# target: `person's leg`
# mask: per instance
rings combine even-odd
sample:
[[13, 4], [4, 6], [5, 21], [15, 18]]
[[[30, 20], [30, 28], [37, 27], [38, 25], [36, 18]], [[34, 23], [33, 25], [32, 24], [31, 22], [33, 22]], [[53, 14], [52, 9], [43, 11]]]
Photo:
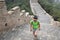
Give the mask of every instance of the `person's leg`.
[[33, 29], [33, 33], [34, 37], [37, 37], [37, 29]]
[[35, 32], [35, 37], [37, 37], [37, 28]]
[[35, 31], [33, 31], [33, 35], [35, 36]]

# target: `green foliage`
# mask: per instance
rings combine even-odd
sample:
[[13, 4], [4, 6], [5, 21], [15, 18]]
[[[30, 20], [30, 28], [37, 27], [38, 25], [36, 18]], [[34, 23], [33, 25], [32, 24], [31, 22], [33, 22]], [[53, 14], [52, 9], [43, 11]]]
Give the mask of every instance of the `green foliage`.
[[52, 18], [58, 18], [56, 20], [60, 21], [60, 3], [54, 3], [54, 0], [40, 0], [38, 1], [41, 5], [46, 11], [47, 12], [51, 15], [54, 17]]
[[31, 16], [33, 14], [31, 10], [29, 1], [31, 0], [6, 0], [7, 10], [9, 10], [14, 7], [16, 6], [20, 6], [21, 11], [22, 10], [26, 10], [28, 13], [29, 11]]

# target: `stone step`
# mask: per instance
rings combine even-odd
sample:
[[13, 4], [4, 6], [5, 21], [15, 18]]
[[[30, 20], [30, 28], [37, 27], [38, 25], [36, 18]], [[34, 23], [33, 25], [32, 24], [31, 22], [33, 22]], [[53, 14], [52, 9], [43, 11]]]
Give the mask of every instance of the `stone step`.
[[[34, 40], [34, 38], [31, 30], [31, 33], [29, 29], [29, 24], [27, 24], [23, 26], [17, 28], [17, 30], [13, 31], [11, 31], [7, 33], [6, 34], [4, 37], [5, 40]], [[41, 29], [42, 30], [38, 31], [38, 39], [41, 40], [47, 40], [45, 39], [50, 40], [48, 39], [55, 40], [59, 40], [60, 35], [59, 37], [60, 32], [58, 31], [60, 31], [59, 28], [57, 28], [49, 24], [45, 23], [41, 23]], [[57, 33], [56, 34], [56, 32], [57, 32]]]

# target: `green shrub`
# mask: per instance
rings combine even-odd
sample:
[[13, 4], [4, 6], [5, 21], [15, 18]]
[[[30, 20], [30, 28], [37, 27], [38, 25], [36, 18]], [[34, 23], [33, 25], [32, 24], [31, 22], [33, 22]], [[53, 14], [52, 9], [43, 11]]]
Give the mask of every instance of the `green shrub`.
[[33, 14], [31, 10], [29, 1], [31, 0], [6, 0], [7, 10], [9, 10], [14, 7], [16, 6], [20, 6], [20, 9], [23, 10], [23, 9], [30, 13], [30, 15], [34, 15]]
[[[53, 16], [54, 20], [55, 18], [57, 19], [55, 20], [60, 21], [60, 3], [56, 4], [58, 3], [54, 3], [54, 0], [40, 0], [38, 1], [40, 5], [44, 8], [46, 12]], [[57, 16], [59, 18], [56, 18]]]

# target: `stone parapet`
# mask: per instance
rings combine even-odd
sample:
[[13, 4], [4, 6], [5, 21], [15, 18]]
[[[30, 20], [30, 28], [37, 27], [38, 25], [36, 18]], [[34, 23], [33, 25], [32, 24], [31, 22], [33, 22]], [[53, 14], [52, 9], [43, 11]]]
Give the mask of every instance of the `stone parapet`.
[[56, 27], [60, 27], [60, 22], [58, 21], [53, 21], [53, 25]]
[[5, 21], [5, 23], [2, 22], [2, 24], [0, 21], [1, 25], [0, 23], [1, 27], [0, 27], [2, 31], [3, 28], [3, 30], [7, 29], [5, 30], [10, 29], [17, 27], [21, 25], [23, 25], [29, 22], [30, 21], [29, 12], [25, 12], [25, 10], [20, 10], [19, 6], [17, 6], [11, 9], [11, 10], [6, 13], [9, 14], [5, 17], [6, 19], [3, 18], [3, 21]]

